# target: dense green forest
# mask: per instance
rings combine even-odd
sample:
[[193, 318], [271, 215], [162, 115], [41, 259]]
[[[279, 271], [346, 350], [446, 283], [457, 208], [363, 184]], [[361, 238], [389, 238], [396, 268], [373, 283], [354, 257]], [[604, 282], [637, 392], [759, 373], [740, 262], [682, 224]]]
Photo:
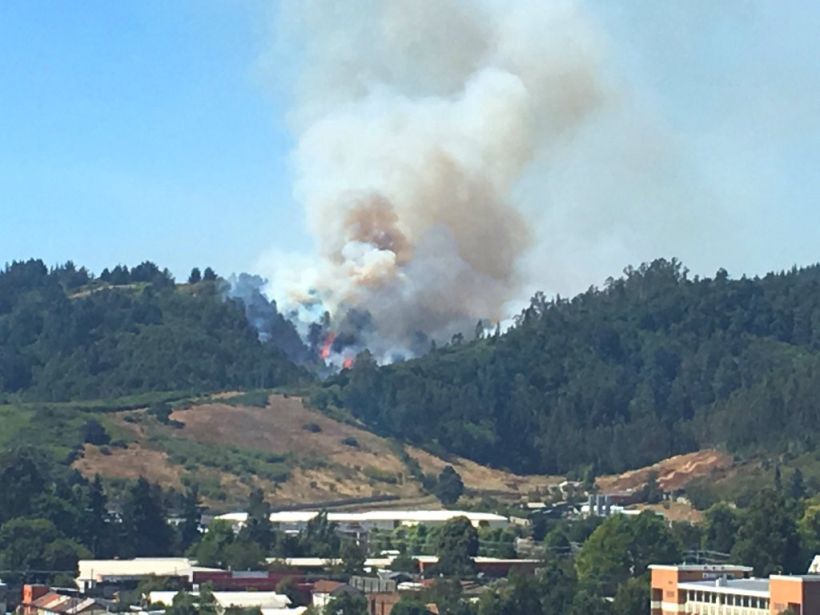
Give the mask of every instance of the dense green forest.
[[459, 337], [421, 358], [379, 368], [366, 352], [359, 357], [354, 367], [325, 382], [313, 395], [315, 405], [343, 407], [379, 432], [440, 450], [454, 452], [485, 463], [524, 472], [619, 471], [706, 446], [721, 446], [733, 451], [806, 452], [816, 450], [820, 410], [820, 265], [752, 279], [732, 279], [721, 269], [714, 278], [691, 278], [678, 261], [659, 260], [636, 269], [628, 268], [622, 278], [608, 280], [604, 288], [592, 288], [570, 300], [536, 295], [508, 332], [485, 335], [483, 326], [476, 327], [476, 339], [468, 342]]
[[[95, 277], [70, 263], [49, 270], [40, 260], [12, 263], [0, 272], [0, 395], [39, 400], [69, 400], [119, 396], [148, 391], [206, 391], [236, 387], [245, 388], [269, 388], [309, 379], [309, 373], [289, 360], [277, 344], [278, 338], [270, 334], [262, 338], [245, 316], [246, 304], [225, 294], [225, 284], [209, 267], [202, 273], [195, 269], [188, 284], [177, 285], [169, 273], [148, 262], [132, 268], [118, 266]], [[278, 317], [274, 331], [291, 343], [296, 332], [283, 327], [274, 306], [271, 317]]]
[[[732, 279], [722, 270], [712, 278], [691, 278], [679, 262], [658, 260], [570, 299], [535, 296], [508, 332], [487, 334], [482, 324], [470, 342], [459, 336], [422, 358], [381, 367], [365, 352], [351, 368], [315, 387], [312, 400], [317, 407], [342, 407], [376, 431], [443, 452], [458, 453], [482, 462], [523, 472], [616, 472], [705, 446], [721, 446], [733, 451], [802, 454], [816, 449], [820, 383], [820, 266], [753, 278]], [[209, 391], [228, 388], [267, 388], [311, 380], [308, 370], [296, 365], [312, 361], [292, 326], [260, 292], [261, 280], [247, 276], [233, 281], [233, 289], [210, 269], [194, 270], [186, 284], [176, 284], [169, 273], [148, 262], [133, 268], [118, 266], [95, 277], [70, 263], [49, 270], [40, 260], [8, 264], [0, 274], [0, 398], [55, 401], [113, 397], [151, 391]]]

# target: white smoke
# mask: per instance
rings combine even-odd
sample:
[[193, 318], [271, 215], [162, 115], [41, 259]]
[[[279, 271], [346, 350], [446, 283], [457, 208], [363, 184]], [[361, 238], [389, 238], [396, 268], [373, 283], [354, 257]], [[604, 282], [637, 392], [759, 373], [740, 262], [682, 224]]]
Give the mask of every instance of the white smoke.
[[519, 261], [531, 244], [532, 234], [512, 195], [534, 161], [554, 157], [605, 99], [597, 33], [576, 3], [562, 0], [514, 3], [456, 0], [368, 0], [337, 2], [330, 0], [287, 3], [282, 26], [298, 38], [304, 56], [293, 119], [298, 142], [294, 157], [297, 197], [303, 204], [321, 261], [309, 279], [288, 291], [292, 301], [322, 305], [340, 323], [350, 309], [371, 314], [362, 341], [381, 357], [394, 352], [414, 353], [457, 332], [471, 330], [478, 319], [500, 320], [508, 316], [503, 306], [520, 293]]

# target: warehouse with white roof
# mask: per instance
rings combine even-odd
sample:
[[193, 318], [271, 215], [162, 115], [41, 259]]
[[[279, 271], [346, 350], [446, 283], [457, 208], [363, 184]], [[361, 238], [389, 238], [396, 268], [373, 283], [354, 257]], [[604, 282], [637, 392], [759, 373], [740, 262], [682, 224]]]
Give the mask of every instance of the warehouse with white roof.
[[[336, 523], [341, 531], [357, 531], [390, 530], [403, 526], [426, 525], [436, 526], [458, 517], [466, 517], [475, 527], [506, 528], [511, 523], [509, 518], [492, 513], [449, 510], [375, 510], [363, 512], [331, 512], [327, 514], [328, 521]], [[299, 532], [304, 530], [309, 522], [318, 515], [320, 511], [284, 511], [271, 513], [270, 521], [279, 529], [286, 532]], [[244, 512], [233, 512], [216, 517], [216, 519], [226, 521], [237, 527], [246, 523], [248, 514]]]

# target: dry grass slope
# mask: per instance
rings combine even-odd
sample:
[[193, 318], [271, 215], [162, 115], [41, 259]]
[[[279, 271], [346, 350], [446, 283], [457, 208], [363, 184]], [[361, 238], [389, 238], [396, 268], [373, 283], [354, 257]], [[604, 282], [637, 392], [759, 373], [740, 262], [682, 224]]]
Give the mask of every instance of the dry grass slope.
[[[273, 394], [265, 407], [224, 404], [225, 396], [215, 397], [208, 403], [193, 405], [175, 410], [171, 417], [180, 427], [160, 424], [144, 410], [122, 412], [112, 417], [118, 428], [127, 435], [128, 447], [105, 450], [90, 446], [74, 466], [88, 477], [96, 473], [109, 478], [135, 478], [141, 475], [166, 487], [178, 489], [190, 482], [209, 483], [206, 503], [217, 509], [229, 509], [243, 501], [252, 487], [259, 486], [269, 492], [271, 501], [279, 506], [388, 495], [402, 498], [395, 505], [436, 505], [411, 476], [389, 441], [363, 429], [337, 421], [305, 405], [300, 398]], [[551, 477], [525, 477], [486, 467], [461, 458], [444, 459], [408, 446], [406, 451], [417, 460], [426, 473], [438, 473], [449, 462], [461, 474], [468, 489], [476, 492], [503, 493], [515, 497], [546, 488], [559, 480]], [[214, 455], [225, 449], [244, 451], [257, 455], [267, 453], [285, 459], [290, 469], [286, 480], [277, 482], [226, 467], [214, 467], [207, 464], [176, 463], [175, 451], [193, 446], [202, 451], [212, 451]]]

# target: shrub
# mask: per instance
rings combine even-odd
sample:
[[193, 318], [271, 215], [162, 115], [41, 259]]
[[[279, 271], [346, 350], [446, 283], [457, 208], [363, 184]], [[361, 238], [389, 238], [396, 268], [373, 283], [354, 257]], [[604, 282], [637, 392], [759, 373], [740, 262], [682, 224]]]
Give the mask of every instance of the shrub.
[[95, 419], [89, 419], [83, 427], [82, 432], [83, 441], [90, 444], [99, 445], [103, 445], [108, 444], [111, 440], [110, 436], [102, 424]]

